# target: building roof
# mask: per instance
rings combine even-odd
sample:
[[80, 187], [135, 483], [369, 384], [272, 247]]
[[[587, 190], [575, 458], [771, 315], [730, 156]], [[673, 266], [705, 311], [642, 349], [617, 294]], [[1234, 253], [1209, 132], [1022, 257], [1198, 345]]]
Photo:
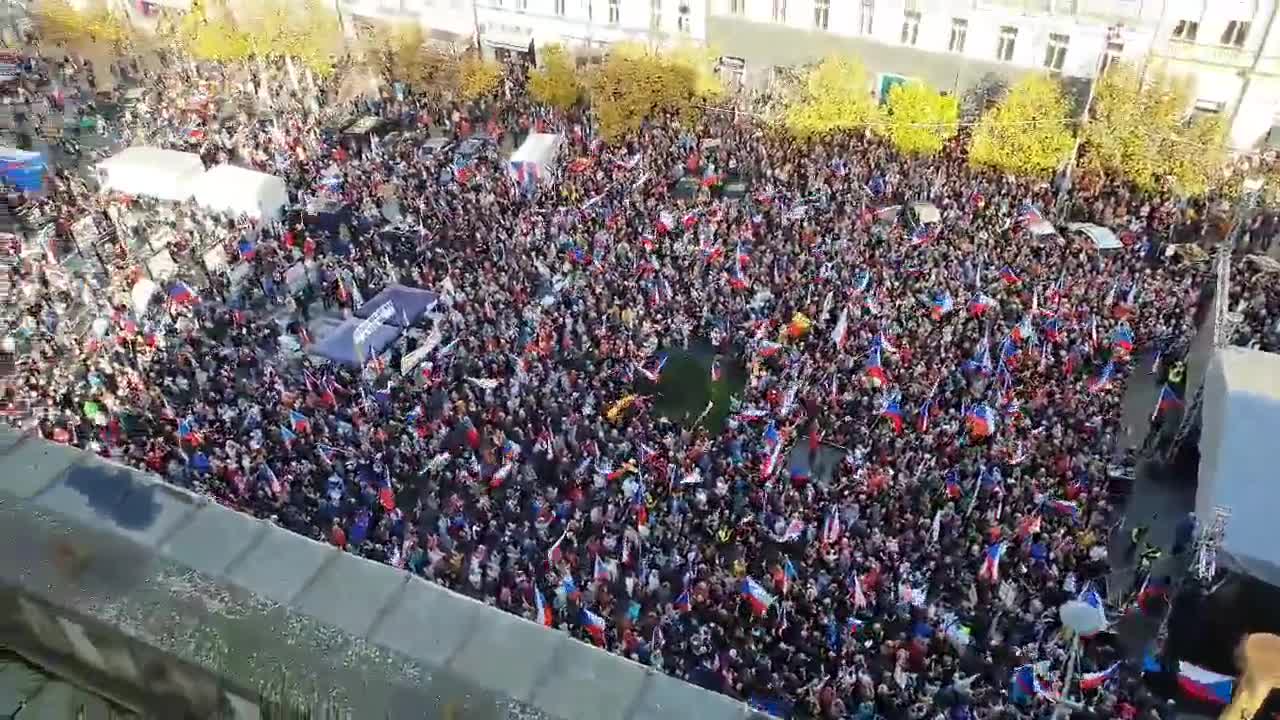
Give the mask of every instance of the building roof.
[[424, 708], [455, 709], [458, 718], [645, 720], [678, 716], [714, 720], [756, 716], [742, 703], [696, 687], [460, 595], [390, 566], [374, 563], [227, 508], [144, 474], [65, 446], [0, 430], [0, 581], [55, 607], [81, 613], [178, 658], [213, 671], [245, 697], [285, 697], [291, 704], [352, 718], [421, 717]]

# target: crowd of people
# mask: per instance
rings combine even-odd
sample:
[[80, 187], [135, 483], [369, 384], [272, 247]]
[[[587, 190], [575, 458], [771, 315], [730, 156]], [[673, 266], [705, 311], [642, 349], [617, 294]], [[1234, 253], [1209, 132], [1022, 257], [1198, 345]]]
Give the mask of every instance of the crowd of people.
[[[44, 211], [61, 218], [60, 233], [85, 214], [100, 214], [123, 241], [167, 227], [183, 277], [141, 314], [123, 293], [84, 293], [97, 319], [83, 336], [57, 332], [59, 308], [76, 299], [36, 263], [26, 267], [28, 355], [15, 388], [35, 410], [41, 434], [156, 473], [299, 533], [400, 568], [700, 685], [786, 714], [835, 718], [1043, 718], [1061, 691], [1068, 647], [1055, 610], [1069, 598], [1118, 597], [1106, 550], [1119, 511], [1108, 491], [1108, 466], [1119, 454], [1125, 382], [1150, 370], [1134, 356], [1186, 346], [1208, 268], [1153, 252], [1162, 240], [1201, 217], [1204, 206], [1087, 181], [1061, 196], [1051, 184], [972, 169], [959, 142], [932, 158], [903, 158], [877, 139], [856, 134], [800, 145], [745, 117], [708, 113], [694, 128], [657, 116], [621, 146], [602, 144], [587, 110], [561, 115], [534, 106], [515, 71], [500, 96], [474, 105], [392, 95], [347, 106], [426, 136], [490, 138], [475, 156], [425, 151], [420, 141], [346, 143], [301, 102], [266, 119], [239, 113], [124, 112], [112, 131], [286, 177], [296, 212], [260, 226], [183, 205], [93, 194], [68, 171], [53, 176]], [[309, 324], [317, 314], [347, 314], [391, 282], [435, 290], [441, 303], [403, 342], [353, 368], [312, 357]], [[1075, 694], [1095, 717], [1156, 717], [1163, 711], [1105, 633], [1087, 641], [1079, 669], [1105, 681]], [[722, 428], [663, 413], [663, 359], [679, 353], [702, 360], [709, 385], [746, 377]], [[511, 181], [499, 153], [534, 129], [564, 134], [555, 180], [533, 187]], [[1084, 238], [1033, 232], [1067, 198], [1074, 216], [1121, 230], [1126, 246], [1104, 254]], [[134, 70], [157, 104], [198, 80], [178, 62], [161, 73]], [[1275, 322], [1273, 283], [1245, 290], [1253, 316]], [[306, 208], [321, 202], [344, 209], [328, 230]], [[228, 270], [199, 267], [211, 244], [223, 251]], [[286, 271], [300, 262], [310, 268], [304, 287], [291, 286]], [[745, 198], [725, 197], [728, 182], [744, 183]], [[676, 192], [678, 176], [696, 178], [691, 193]], [[228, 92], [211, 74], [208, 96]]]

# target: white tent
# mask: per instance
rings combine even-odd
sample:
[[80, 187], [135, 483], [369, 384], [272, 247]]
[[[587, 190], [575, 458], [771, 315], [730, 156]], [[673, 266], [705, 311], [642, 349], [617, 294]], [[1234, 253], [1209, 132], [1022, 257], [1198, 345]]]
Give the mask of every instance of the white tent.
[[135, 145], [95, 165], [101, 188], [127, 194], [176, 201], [185, 200], [192, 195], [191, 187], [194, 180], [204, 173], [204, 164], [196, 154]]
[[1280, 355], [1242, 348], [1227, 348], [1216, 352], [1205, 375], [1200, 446], [1201, 457], [1196, 502], [1196, 514], [1201, 524], [1213, 523], [1215, 508], [1222, 507], [1231, 511], [1219, 549], [1219, 559], [1225, 565], [1273, 585], [1280, 585], [1280, 544], [1276, 540], [1273, 512], [1280, 506], [1280, 484], [1276, 480], [1280, 459], [1280, 448], [1274, 440], [1275, 428], [1280, 427]]
[[563, 138], [560, 134], [533, 133], [513, 153], [508, 161], [510, 175], [518, 182], [531, 184], [548, 179], [551, 175], [551, 165], [555, 162]]
[[255, 218], [278, 218], [288, 202], [288, 191], [284, 180], [276, 176], [226, 164], [213, 167], [193, 182], [192, 193], [197, 203], [212, 210], [248, 215]]

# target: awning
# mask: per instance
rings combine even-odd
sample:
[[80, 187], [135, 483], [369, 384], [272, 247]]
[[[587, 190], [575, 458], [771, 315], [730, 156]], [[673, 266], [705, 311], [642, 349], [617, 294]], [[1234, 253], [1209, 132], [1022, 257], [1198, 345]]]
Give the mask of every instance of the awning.
[[483, 43], [492, 47], [527, 53], [532, 51], [534, 41], [533, 36], [514, 33], [506, 33], [499, 31], [485, 31], [480, 34]]

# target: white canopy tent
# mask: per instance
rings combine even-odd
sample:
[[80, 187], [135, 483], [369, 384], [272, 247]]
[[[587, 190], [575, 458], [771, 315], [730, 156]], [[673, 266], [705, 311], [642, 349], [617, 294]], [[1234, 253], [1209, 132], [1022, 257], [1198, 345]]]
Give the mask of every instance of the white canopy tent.
[[185, 200], [191, 196], [193, 182], [206, 171], [202, 161], [196, 154], [143, 146], [133, 146], [95, 165], [97, 174], [102, 189], [120, 192], [126, 194], [175, 201]]
[[226, 164], [212, 168], [194, 181], [192, 193], [197, 203], [212, 210], [248, 215], [255, 218], [279, 218], [288, 202], [288, 190], [285, 181], [277, 176]]
[[1242, 348], [1227, 348], [1216, 352], [1205, 375], [1200, 446], [1201, 457], [1196, 502], [1196, 514], [1201, 524], [1213, 523], [1215, 507], [1223, 507], [1231, 512], [1217, 556], [1225, 566], [1280, 587], [1280, 543], [1276, 539], [1273, 513], [1280, 504], [1280, 483], [1276, 482], [1276, 468], [1280, 466], [1280, 448], [1274, 440], [1275, 427], [1280, 427], [1280, 355]]

